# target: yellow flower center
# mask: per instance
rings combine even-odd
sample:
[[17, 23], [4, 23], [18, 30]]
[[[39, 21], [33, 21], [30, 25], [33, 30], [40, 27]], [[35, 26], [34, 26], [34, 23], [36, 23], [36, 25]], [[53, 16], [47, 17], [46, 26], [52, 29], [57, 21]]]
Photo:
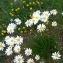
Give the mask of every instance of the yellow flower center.
[[10, 29], [10, 32], [12, 32], [12, 29]]
[[17, 41], [20, 42], [20, 38], [18, 38]]
[[33, 63], [31, 60], [30, 63]]
[[55, 56], [57, 59], [58, 55], [58, 54], [56, 54]]
[[18, 24], [20, 21], [21, 20], [18, 20]]
[[52, 10], [52, 12], [55, 12], [55, 10]]
[[31, 22], [28, 22], [28, 26], [30, 23]]
[[32, 21], [34, 24], [34, 19]]
[[2, 44], [0, 44], [0, 48], [2, 48]]
[[18, 58], [19, 63], [21, 60], [21, 58]]
[[40, 57], [36, 56], [37, 59]]
[[20, 48], [16, 49], [19, 51], [20, 51]]
[[45, 20], [46, 20], [46, 17], [42, 18]]
[[40, 29], [42, 29], [42, 26], [40, 26]]
[[48, 16], [48, 14], [45, 15]]
[[36, 16], [36, 19], [38, 19], [38, 16]]
[[10, 52], [12, 52], [12, 49], [10, 49]]
[[28, 54], [30, 54], [30, 51], [28, 51]]
[[14, 40], [11, 40], [11, 42], [14, 42]]

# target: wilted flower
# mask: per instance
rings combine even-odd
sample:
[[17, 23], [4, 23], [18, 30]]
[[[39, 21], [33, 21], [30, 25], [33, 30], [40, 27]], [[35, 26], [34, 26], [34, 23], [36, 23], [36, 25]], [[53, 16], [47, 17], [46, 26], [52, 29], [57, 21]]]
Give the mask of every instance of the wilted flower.
[[54, 9], [50, 11], [51, 14], [56, 15], [58, 13], [56, 9]]
[[52, 26], [55, 26], [53, 27], [57, 26], [57, 22], [55, 21], [53, 21], [52, 24]]
[[39, 60], [40, 58], [39, 54], [38, 56], [37, 54], [35, 57], [36, 60]]

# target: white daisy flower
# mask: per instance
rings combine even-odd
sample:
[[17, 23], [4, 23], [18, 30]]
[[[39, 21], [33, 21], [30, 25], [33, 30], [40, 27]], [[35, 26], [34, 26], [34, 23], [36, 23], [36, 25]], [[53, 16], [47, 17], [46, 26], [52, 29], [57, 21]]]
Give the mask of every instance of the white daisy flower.
[[40, 20], [40, 14], [39, 14], [36, 12], [34, 12], [32, 16], [33, 16], [33, 18], [37, 19], [35, 20]]
[[1, 42], [0, 43], [0, 50], [2, 50], [2, 52], [5, 46], [5, 44]]
[[43, 22], [47, 22], [49, 18], [46, 16], [42, 14], [40, 17], [40, 20]]
[[21, 45], [23, 42], [23, 37], [19, 36], [18, 35], [15, 39], [15, 44]]
[[24, 61], [24, 59], [22, 55], [17, 55], [16, 57], [15, 55], [14, 62], [15, 63], [23, 63]]
[[10, 27], [7, 27], [7, 33], [13, 34], [12, 33], [14, 32], [14, 28]]
[[41, 32], [45, 30], [46, 28], [47, 27], [43, 24], [39, 24], [37, 27], [37, 29]]
[[10, 23], [7, 28], [7, 33], [11, 33], [10, 34], [14, 32], [14, 29], [16, 29], [16, 24], [12, 23]]
[[6, 39], [6, 44], [11, 46], [15, 44], [15, 38], [14, 37], [10, 37], [7, 41]]
[[26, 48], [25, 53], [26, 56], [32, 55], [32, 49], [28, 48]]
[[39, 54], [38, 56], [37, 54], [35, 57], [36, 60], [39, 60], [40, 58]]
[[32, 23], [31, 19], [30, 19], [26, 21], [25, 24], [27, 27], [31, 27], [33, 23]]
[[56, 15], [58, 13], [56, 9], [54, 9], [50, 11], [51, 14]]
[[62, 59], [59, 57], [61, 57], [60, 53], [58, 52], [60, 51], [52, 53], [52, 56], [51, 56], [54, 60], [58, 59]]
[[6, 36], [5, 39], [5, 41], [8, 41], [10, 38], [10, 36]]
[[21, 20], [18, 18], [17, 18], [14, 20], [18, 26], [19, 25], [21, 24]]
[[53, 21], [52, 24], [52, 26], [55, 26], [53, 27], [57, 26], [57, 22], [55, 21]]
[[44, 11], [43, 14], [44, 16], [49, 17], [50, 15], [49, 11]]
[[14, 51], [17, 53], [19, 53], [21, 49], [19, 45], [17, 45], [14, 47]]
[[10, 55], [12, 55], [13, 51], [12, 50], [12, 46], [11, 48], [10, 46], [6, 49], [5, 54], [9, 56]]
[[31, 58], [27, 60], [27, 63], [35, 63], [33, 59]]

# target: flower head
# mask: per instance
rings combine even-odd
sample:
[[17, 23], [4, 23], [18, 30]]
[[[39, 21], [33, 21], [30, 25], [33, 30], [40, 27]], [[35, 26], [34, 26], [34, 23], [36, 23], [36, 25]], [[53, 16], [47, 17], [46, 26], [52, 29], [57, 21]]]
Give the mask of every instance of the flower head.
[[32, 23], [31, 19], [30, 19], [26, 21], [25, 24], [27, 27], [31, 27], [33, 23]]
[[35, 63], [33, 59], [31, 58], [27, 60], [27, 63]]
[[21, 20], [18, 18], [17, 18], [14, 20], [18, 26], [19, 25], [21, 24]]
[[24, 59], [22, 55], [17, 55], [16, 57], [15, 55], [14, 62], [15, 63], [23, 63], [24, 61]]
[[11, 33], [10, 34], [14, 32], [14, 29], [11, 27], [7, 27], [7, 33]]
[[7, 45], [10, 45], [11, 46], [15, 44], [15, 38], [14, 37], [10, 37], [10, 38], [5, 40]]
[[44, 16], [49, 17], [50, 15], [49, 11], [44, 11], [43, 14]]
[[27, 56], [32, 55], [32, 49], [28, 48], [25, 50], [25, 55]]
[[35, 20], [40, 20], [40, 12], [36, 11], [37, 12], [34, 12], [32, 16], [33, 16], [33, 18], [37, 19]]
[[60, 51], [52, 53], [52, 56], [50, 56], [54, 59], [60, 59], [61, 56], [59, 52]]
[[41, 32], [45, 30], [46, 28], [47, 27], [43, 24], [39, 24], [37, 27], [37, 29]]
[[39, 54], [38, 56], [37, 54], [35, 57], [36, 60], [39, 60], [40, 58]]
[[48, 16], [42, 14], [40, 17], [40, 20], [43, 22], [47, 22], [49, 18], [50, 17], [46, 17]]
[[14, 51], [17, 53], [19, 53], [21, 49], [19, 45], [17, 45], [14, 47]]
[[23, 42], [23, 37], [19, 36], [18, 35], [15, 39], [15, 44], [21, 45]]
[[2, 52], [5, 46], [5, 44], [1, 42], [0, 43], [0, 50], [2, 50]]
[[5, 54], [9, 56], [10, 55], [12, 55], [13, 51], [12, 52], [12, 47], [10, 46], [6, 49]]
[[12, 23], [8, 25], [7, 29], [7, 33], [11, 33], [9, 34], [13, 33], [15, 28], [16, 28], [16, 24]]
[[57, 26], [57, 22], [55, 21], [53, 21], [52, 24], [52, 26], [55, 26], [53, 27]]
[[56, 9], [54, 9], [50, 11], [51, 14], [56, 15], [58, 13]]

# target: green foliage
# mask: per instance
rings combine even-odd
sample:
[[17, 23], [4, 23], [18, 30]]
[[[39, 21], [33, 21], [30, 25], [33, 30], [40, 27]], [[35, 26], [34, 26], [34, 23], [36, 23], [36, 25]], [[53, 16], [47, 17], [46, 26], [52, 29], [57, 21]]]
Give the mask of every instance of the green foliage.
[[[52, 53], [59, 50], [57, 43], [56, 45], [55, 37], [53, 36], [41, 35], [42, 36], [37, 36], [32, 38], [30, 41], [30, 43], [33, 43], [31, 44], [30, 45], [31, 49], [32, 47], [33, 53], [34, 55], [39, 54], [42, 58], [46, 58], [46, 59], [50, 58]], [[33, 40], [32, 41], [32, 39], [33, 39]]]
[[[3, 57], [4, 59], [4, 56], [0, 56], [0, 63], [4, 63], [3, 62], [5, 63]], [[2, 61], [2, 59], [3, 59], [3, 60]]]
[[0, 63], [5, 63], [5, 58], [4, 60], [5, 56], [5, 55], [3, 51], [0, 51]]

